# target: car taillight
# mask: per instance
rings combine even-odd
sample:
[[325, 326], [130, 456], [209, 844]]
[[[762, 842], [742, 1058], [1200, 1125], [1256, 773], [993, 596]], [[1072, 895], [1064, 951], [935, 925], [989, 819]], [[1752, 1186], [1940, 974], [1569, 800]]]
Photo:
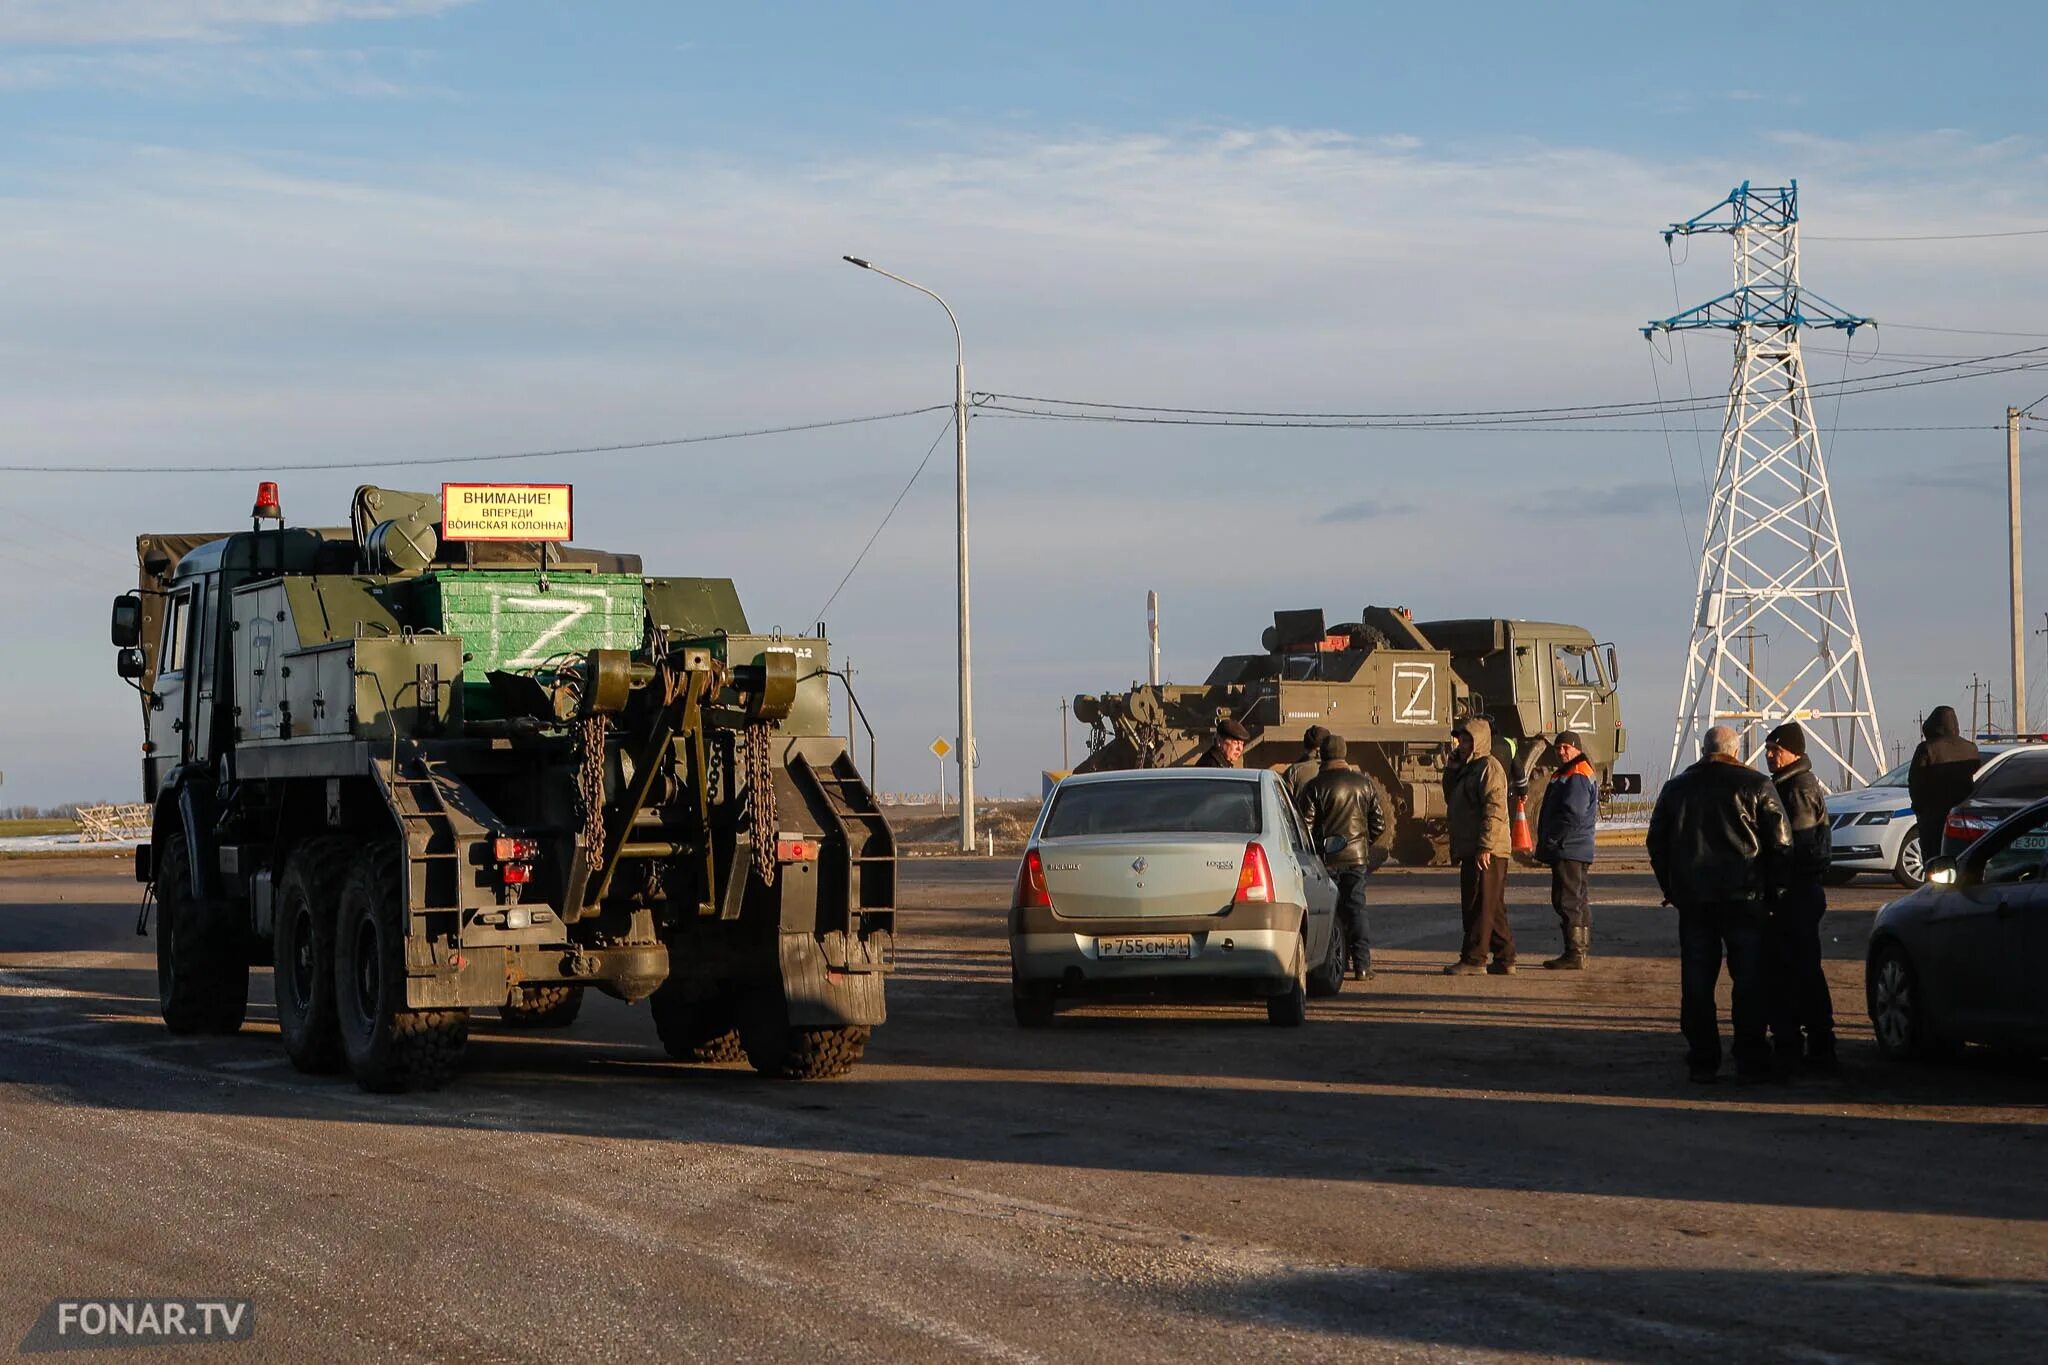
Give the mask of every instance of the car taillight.
[[1952, 813], [1945, 822], [1944, 834], [1972, 840], [1996, 826], [1998, 819], [1991, 817]]
[[1246, 903], [1271, 903], [1275, 897], [1269, 862], [1261, 844], [1255, 841], [1248, 844], [1243, 857], [1233, 904]]
[[1043, 866], [1038, 850], [1034, 848], [1027, 851], [1019, 870], [1013, 896], [1013, 909], [1050, 909], [1052, 904], [1046, 884]]

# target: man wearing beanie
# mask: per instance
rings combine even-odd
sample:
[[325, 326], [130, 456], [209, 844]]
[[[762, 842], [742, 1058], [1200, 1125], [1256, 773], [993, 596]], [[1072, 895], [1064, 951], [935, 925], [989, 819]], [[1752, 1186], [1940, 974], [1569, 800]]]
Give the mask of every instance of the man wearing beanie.
[[1327, 729], [1319, 725], [1311, 725], [1303, 736], [1303, 750], [1299, 758], [1282, 770], [1282, 777], [1292, 798], [1299, 805], [1304, 788], [1321, 771], [1321, 751], [1323, 740], [1330, 734]]
[[1769, 733], [1764, 750], [1787, 819], [1792, 846], [1786, 872], [1768, 916], [1765, 962], [1774, 1058], [1781, 1071], [1803, 1064], [1810, 1070], [1828, 1075], [1838, 1071], [1832, 1003], [1822, 964], [1819, 927], [1826, 908], [1824, 880], [1831, 859], [1832, 827], [1825, 805], [1825, 793], [1806, 756], [1807, 739], [1798, 723], [1785, 723]]
[[1354, 980], [1364, 980], [1371, 971], [1365, 881], [1371, 869], [1371, 847], [1386, 831], [1386, 817], [1373, 781], [1346, 762], [1347, 746], [1343, 738], [1326, 734], [1320, 745], [1320, 772], [1301, 791], [1297, 804], [1312, 833], [1314, 843], [1337, 885], [1336, 921], [1344, 937], [1347, 969]]
[[1560, 731], [1552, 744], [1560, 766], [1545, 790], [1539, 814], [1535, 858], [1552, 870], [1552, 904], [1560, 924], [1564, 952], [1542, 964], [1547, 969], [1582, 970], [1590, 952], [1590, 906], [1588, 883], [1590, 868], [1595, 856], [1595, 832], [1599, 794], [1592, 767], [1585, 758], [1581, 736], [1573, 730]]

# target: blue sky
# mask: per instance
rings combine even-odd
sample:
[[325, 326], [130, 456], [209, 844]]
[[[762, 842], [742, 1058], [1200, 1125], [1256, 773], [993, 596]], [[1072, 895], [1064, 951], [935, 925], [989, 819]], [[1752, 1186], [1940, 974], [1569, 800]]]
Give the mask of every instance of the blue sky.
[[[1655, 233], [1747, 179], [1802, 182], [1810, 286], [1897, 329], [1810, 342], [1813, 378], [2047, 342], [1914, 329], [2048, 330], [2048, 237], [1886, 244], [1826, 240], [2048, 227], [2038, 70], [2048, 25], [2030, 6], [1773, 6], [709, 6], [414, 0], [0, 0], [0, 444], [31, 462], [192, 464], [428, 456], [624, 441], [920, 406], [949, 397], [951, 335], [930, 303], [837, 261], [860, 253], [944, 291], [962, 315], [974, 388], [1174, 404], [1381, 410], [1637, 400], [1726, 383], [1727, 345], [1708, 337], [1654, 360], [1634, 328], [1728, 287], [1726, 244], [1705, 238], [1675, 267]], [[1274, 607], [1404, 601], [1426, 616], [1500, 613], [1578, 620], [1622, 644], [1638, 764], [1663, 766], [1704, 496], [1692, 432], [1576, 435], [1162, 431], [978, 420], [973, 430], [983, 785], [1021, 793], [1058, 760], [1058, 698], [1126, 683], [1142, 669], [1144, 590], [1165, 595], [1168, 672], [1187, 679], [1253, 642]], [[0, 474], [0, 627], [19, 666], [0, 685], [0, 804], [126, 795], [133, 788], [133, 713], [99, 632], [137, 530], [232, 524], [250, 475], [102, 480]], [[574, 478], [585, 539], [641, 552], [661, 571], [732, 574], [758, 623], [805, 627], [940, 428], [938, 415], [823, 434], [503, 468], [507, 476]], [[2001, 660], [1998, 433], [1849, 431], [1830, 436], [1838, 500], [1887, 738]], [[924, 744], [951, 729], [951, 480], [938, 459], [833, 609], [830, 627], [883, 731], [883, 785], [931, 784]], [[2048, 383], [2026, 374], [1821, 405], [1840, 426], [1988, 426]], [[351, 474], [281, 475], [295, 520], [339, 520]], [[429, 488], [450, 465], [365, 477]], [[2030, 591], [2048, 608], [2048, 554], [2036, 551]]]

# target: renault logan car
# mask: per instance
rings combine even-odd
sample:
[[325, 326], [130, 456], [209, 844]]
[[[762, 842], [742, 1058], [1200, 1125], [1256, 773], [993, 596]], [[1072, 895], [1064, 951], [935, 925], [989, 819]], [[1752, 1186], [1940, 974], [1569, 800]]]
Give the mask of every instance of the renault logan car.
[[1342, 987], [1346, 945], [1334, 921], [1336, 890], [1279, 778], [1272, 771], [1176, 768], [1084, 774], [1062, 779], [1041, 811], [1019, 867], [1009, 925], [1015, 1015], [1020, 1026], [1049, 1024], [1061, 1000], [1087, 998], [1264, 998], [1273, 1025], [1301, 1025], [1307, 996], [1335, 995]]
[[1880, 1049], [1889, 1058], [1912, 1058], [1940, 1054], [1968, 1041], [2034, 1051], [2048, 1050], [2048, 801], [2037, 801], [1996, 825], [1956, 857], [1929, 861], [1929, 885], [1882, 908], [1873, 923], [1866, 963], [1867, 1008]]

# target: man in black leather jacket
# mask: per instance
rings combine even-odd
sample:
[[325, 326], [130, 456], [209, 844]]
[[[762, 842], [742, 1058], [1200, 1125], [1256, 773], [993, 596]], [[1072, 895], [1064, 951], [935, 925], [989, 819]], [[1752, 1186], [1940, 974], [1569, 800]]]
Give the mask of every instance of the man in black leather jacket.
[[1732, 1022], [1738, 1079], [1767, 1079], [1773, 1074], [1766, 1028], [1768, 1008], [1762, 963], [1768, 900], [1782, 880], [1791, 845], [1783, 807], [1770, 780], [1738, 759], [1739, 735], [1727, 726], [1714, 726], [1702, 739], [1703, 760], [1668, 780], [1655, 805], [1648, 834], [1648, 854], [1665, 901], [1678, 908], [1681, 966], [1681, 1029], [1687, 1041], [1690, 1078], [1710, 1083], [1717, 1075], [1722, 1053], [1714, 994], [1725, 949], [1732, 989]]
[[1838, 1072], [1831, 996], [1822, 965], [1820, 925], [1826, 906], [1824, 879], [1831, 860], [1832, 828], [1825, 803], [1826, 795], [1806, 756], [1806, 738], [1799, 724], [1787, 723], [1769, 733], [1764, 751], [1790, 828], [1791, 850], [1782, 884], [1770, 910], [1766, 963], [1774, 1051], [1781, 1070], [1803, 1063], [1809, 1070], [1829, 1074]]
[[1346, 761], [1347, 747], [1343, 737], [1331, 735], [1321, 740], [1321, 771], [1302, 788], [1298, 799], [1301, 812], [1311, 829], [1314, 842], [1338, 886], [1337, 923], [1345, 938], [1347, 967], [1353, 980], [1364, 980], [1370, 973], [1370, 945], [1367, 919], [1365, 881], [1371, 869], [1371, 847], [1386, 831], [1386, 818], [1374, 783]]

